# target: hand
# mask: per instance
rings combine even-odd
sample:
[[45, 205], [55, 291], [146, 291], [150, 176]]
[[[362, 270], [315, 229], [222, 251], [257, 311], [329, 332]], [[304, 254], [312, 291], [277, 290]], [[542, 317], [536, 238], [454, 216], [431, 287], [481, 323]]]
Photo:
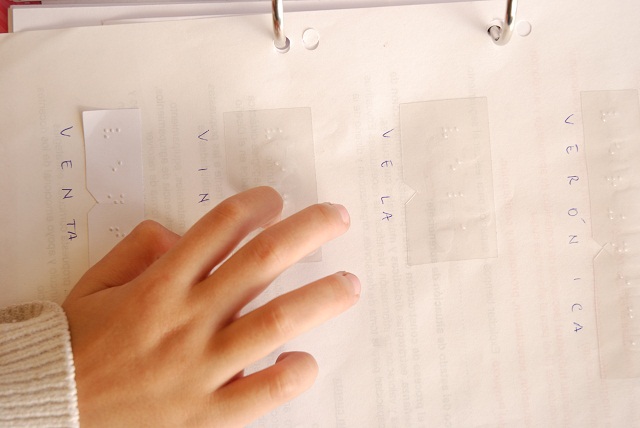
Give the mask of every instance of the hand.
[[[241, 193], [224, 201], [207, 214], [181, 238], [155, 222], [145, 221], [84, 275], [63, 304], [69, 322], [75, 366], [81, 426], [118, 427], [130, 426], [213, 427], [243, 426], [308, 389], [314, 382], [318, 369], [313, 356], [300, 352], [283, 353], [273, 366], [247, 376], [243, 376], [243, 369], [291, 339], [346, 310], [358, 300], [360, 289], [358, 278], [348, 273], [336, 273], [281, 296], [238, 318], [239, 311], [265, 289], [279, 274], [326, 242], [344, 233], [349, 227], [349, 216], [343, 206], [328, 204], [314, 205], [278, 223], [283, 201], [274, 189], [262, 187]], [[245, 236], [261, 226], [269, 226], [227, 259], [229, 255]]]

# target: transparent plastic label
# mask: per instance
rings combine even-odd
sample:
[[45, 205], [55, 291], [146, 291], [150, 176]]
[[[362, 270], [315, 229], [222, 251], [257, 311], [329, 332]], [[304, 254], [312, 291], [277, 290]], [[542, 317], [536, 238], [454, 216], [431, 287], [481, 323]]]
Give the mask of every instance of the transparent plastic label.
[[409, 265], [416, 265], [429, 263], [498, 257], [487, 105], [485, 98], [474, 98], [400, 104], [400, 122], [404, 181], [415, 192], [406, 205], [406, 228]]
[[[266, 185], [273, 187], [281, 194], [284, 200], [283, 217], [288, 216], [310, 205], [317, 203], [317, 187], [311, 113], [310, 108], [283, 109], [224, 112], [225, 147], [227, 166], [226, 170], [229, 183], [235, 191], [239, 192], [255, 186]], [[321, 261], [321, 251], [317, 251], [303, 261]]]
[[640, 171], [634, 160], [640, 159], [640, 110], [637, 90], [583, 92], [581, 96], [587, 164], [589, 173], [589, 186], [593, 239], [603, 248], [594, 259], [595, 292], [601, 368], [601, 375], [606, 378], [619, 378], [640, 377]]
[[231, 112], [224, 113], [225, 141], [228, 180], [234, 190], [239, 191], [261, 185], [269, 185], [279, 191], [285, 200], [285, 216], [317, 202], [317, 192], [311, 114], [310, 108], [293, 108], [289, 109], [259, 110]]

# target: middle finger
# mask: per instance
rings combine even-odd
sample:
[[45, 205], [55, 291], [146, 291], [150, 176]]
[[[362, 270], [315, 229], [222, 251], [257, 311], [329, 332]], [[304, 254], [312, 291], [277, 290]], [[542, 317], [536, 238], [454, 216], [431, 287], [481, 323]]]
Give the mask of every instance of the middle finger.
[[212, 275], [197, 286], [203, 295], [199, 295], [196, 300], [202, 302], [210, 308], [210, 302], [225, 302], [216, 308], [216, 322], [224, 323], [258, 295], [278, 276], [289, 267], [318, 248], [323, 244], [346, 232], [349, 226], [349, 215], [342, 205], [324, 203], [311, 206], [270, 227], [262, 232], [221, 265]]

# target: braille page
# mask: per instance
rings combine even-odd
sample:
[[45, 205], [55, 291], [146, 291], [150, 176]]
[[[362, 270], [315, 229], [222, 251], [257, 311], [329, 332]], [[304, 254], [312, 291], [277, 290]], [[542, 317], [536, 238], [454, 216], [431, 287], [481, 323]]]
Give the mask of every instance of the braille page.
[[[284, 350], [305, 350], [316, 356], [321, 370], [316, 383], [306, 394], [255, 422], [252, 427], [437, 427], [640, 426], [640, 389], [633, 341], [637, 336], [637, 205], [637, 140], [638, 90], [640, 86], [640, 3], [630, 0], [615, 3], [542, 0], [520, 4], [515, 35], [506, 46], [496, 46], [485, 31], [489, 22], [504, 15], [504, 1], [495, 1], [285, 14], [285, 27], [291, 50], [282, 54], [273, 47], [270, 15], [28, 32], [0, 37], [0, 98], [4, 102], [0, 116], [0, 187], [3, 200], [0, 263], [3, 303], [39, 298], [61, 301], [89, 264], [89, 231], [98, 226], [105, 234], [113, 224], [94, 225], [89, 214], [97, 202], [86, 188], [88, 168], [82, 116], [84, 111], [134, 109], [140, 112], [145, 218], [155, 219], [180, 234], [222, 199], [248, 184], [285, 185], [295, 170], [295, 185], [315, 186], [315, 194], [284, 186], [295, 209], [314, 200], [344, 203], [352, 217], [350, 232], [323, 247], [321, 259], [296, 265], [276, 281], [250, 308], [320, 277], [343, 269], [356, 273], [364, 284], [360, 302], [345, 314], [278, 349], [248, 372], [266, 367]], [[300, 143], [279, 139], [280, 129]], [[75, 239], [69, 240], [69, 226], [75, 218]], [[287, 110], [292, 112], [290, 125], [282, 119]], [[426, 209], [411, 211], [421, 199]]]

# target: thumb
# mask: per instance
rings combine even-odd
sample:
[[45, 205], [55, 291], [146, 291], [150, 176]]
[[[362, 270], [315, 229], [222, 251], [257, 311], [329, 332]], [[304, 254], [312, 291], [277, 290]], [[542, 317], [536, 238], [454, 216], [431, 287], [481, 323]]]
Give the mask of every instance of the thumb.
[[83, 297], [111, 287], [123, 285], [131, 281], [143, 272], [172, 247], [181, 237], [153, 220], [145, 220], [121, 241], [102, 259], [87, 271], [68, 296], [72, 299]]

